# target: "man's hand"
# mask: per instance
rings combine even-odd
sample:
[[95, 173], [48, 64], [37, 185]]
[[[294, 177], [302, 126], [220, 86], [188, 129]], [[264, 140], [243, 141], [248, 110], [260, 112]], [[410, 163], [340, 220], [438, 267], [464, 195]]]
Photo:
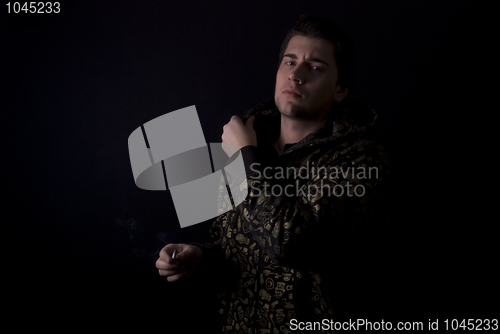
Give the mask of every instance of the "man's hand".
[[242, 121], [239, 116], [233, 116], [230, 121], [230, 122], [223, 126], [222, 143], [222, 148], [230, 158], [235, 152], [243, 147], [250, 145], [257, 146], [257, 138], [256, 133], [253, 127], [255, 116], [250, 117], [244, 125]]
[[[156, 266], [161, 276], [165, 276], [169, 282], [173, 282], [182, 279], [190, 278], [197, 270], [204, 256], [203, 252], [200, 247], [194, 245], [184, 244], [168, 244], [160, 251], [159, 258], [156, 262]], [[172, 255], [175, 249], [176, 253], [175, 259], [172, 259]]]

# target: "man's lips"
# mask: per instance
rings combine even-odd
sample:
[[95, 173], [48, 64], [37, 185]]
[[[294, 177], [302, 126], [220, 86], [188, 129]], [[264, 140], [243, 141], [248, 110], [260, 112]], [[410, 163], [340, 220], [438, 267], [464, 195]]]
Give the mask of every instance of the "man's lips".
[[290, 88], [286, 88], [288, 89], [283, 90], [283, 94], [294, 97], [302, 97], [302, 94], [297, 90]]

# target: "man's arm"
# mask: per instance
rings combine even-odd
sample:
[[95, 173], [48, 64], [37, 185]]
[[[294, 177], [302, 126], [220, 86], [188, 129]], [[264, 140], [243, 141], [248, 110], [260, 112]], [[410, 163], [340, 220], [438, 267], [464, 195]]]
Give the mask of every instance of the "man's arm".
[[[352, 226], [341, 226], [357, 222], [361, 224], [372, 216], [376, 208], [383, 199], [386, 186], [387, 159], [383, 148], [368, 140], [351, 141], [342, 151], [322, 157], [321, 163], [315, 165], [316, 168], [325, 167], [327, 174], [308, 180], [298, 179], [299, 183], [281, 190], [286, 196], [275, 196], [269, 191], [276, 184], [274, 180], [265, 177], [261, 170], [248, 166], [248, 160], [254, 163], [258, 153], [253, 126], [254, 117], [250, 117], [245, 125], [238, 117], [234, 117], [224, 128], [223, 140], [240, 148], [246, 161], [247, 176], [246, 180], [233, 180], [248, 188], [248, 197], [239, 205], [242, 215], [254, 237], [265, 253], [275, 260], [281, 260], [289, 254], [300, 252], [300, 247], [304, 240], [310, 238], [312, 233], [319, 236], [323, 233], [330, 234], [343, 228], [350, 229]], [[355, 170], [359, 167], [366, 169], [374, 166], [377, 172], [376, 178], [360, 178], [354, 173], [338, 173], [333, 179], [329, 171], [336, 170], [344, 171], [348, 169]], [[363, 195], [352, 193], [355, 186], [363, 190]], [[339, 196], [341, 187], [345, 192]]]
[[[219, 277], [213, 273], [225, 272], [225, 265], [221, 252], [222, 225], [227, 223], [227, 215], [232, 211], [227, 212], [226, 208], [232, 205], [229, 198], [223, 198], [219, 192], [218, 202], [220, 211], [225, 213], [217, 217], [212, 224], [210, 230], [211, 241], [203, 244], [196, 243], [184, 244], [167, 244], [160, 252], [156, 265], [160, 275], [166, 277], [169, 282], [174, 282], [178, 280], [187, 279], [192, 277], [197, 279], [204, 284], [210, 284], [218, 281]], [[174, 260], [172, 256], [174, 251], [176, 251], [176, 256]], [[220, 184], [225, 185], [224, 179], [222, 179]]]

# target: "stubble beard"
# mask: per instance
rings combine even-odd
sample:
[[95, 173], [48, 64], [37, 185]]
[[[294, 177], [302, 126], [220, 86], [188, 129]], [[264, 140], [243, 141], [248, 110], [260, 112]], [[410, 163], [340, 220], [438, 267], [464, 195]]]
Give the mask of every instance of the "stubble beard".
[[287, 118], [295, 120], [312, 121], [325, 118], [331, 110], [313, 110], [309, 107], [298, 105], [294, 103], [287, 101], [280, 101], [279, 99], [275, 101], [278, 109], [281, 115]]
[[288, 118], [293, 119], [307, 119], [310, 114], [309, 115], [309, 110], [303, 106], [298, 105], [289, 101], [283, 101], [279, 99], [276, 99], [276, 105], [281, 115]]

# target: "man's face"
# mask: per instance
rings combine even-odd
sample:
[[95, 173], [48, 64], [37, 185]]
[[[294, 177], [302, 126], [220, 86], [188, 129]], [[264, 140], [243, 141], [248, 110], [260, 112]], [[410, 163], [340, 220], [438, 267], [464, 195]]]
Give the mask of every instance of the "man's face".
[[341, 101], [347, 94], [347, 89], [341, 89], [337, 83], [338, 71], [334, 55], [334, 45], [326, 39], [306, 37], [299, 34], [290, 39], [276, 76], [275, 99], [276, 105], [283, 116], [295, 119], [310, 120], [323, 120], [331, 110], [333, 103]]

